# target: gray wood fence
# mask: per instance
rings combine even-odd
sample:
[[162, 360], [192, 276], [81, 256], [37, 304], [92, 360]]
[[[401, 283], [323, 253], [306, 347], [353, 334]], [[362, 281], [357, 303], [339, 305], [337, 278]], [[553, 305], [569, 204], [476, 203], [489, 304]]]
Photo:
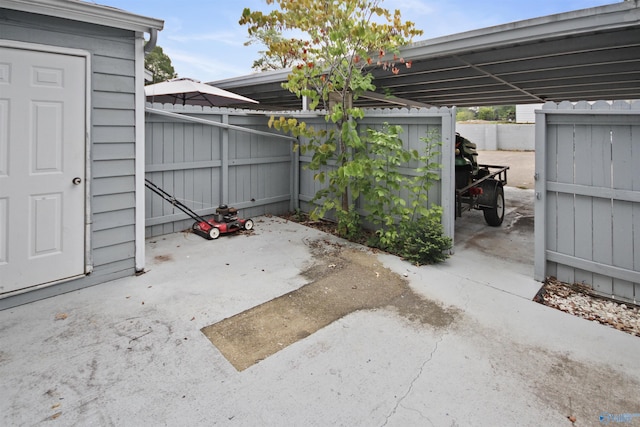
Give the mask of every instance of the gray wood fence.
[[[169, 110], [147, 109], [146, 130], [146, 178], [185, 204], [201, 216], [212, 215], [219, 204], [226, 204], [242, 210], [243, 216], [250, 217], [268, 213], [282, 213], [290, 210], [293, 152], [291, 138], [268, 130], [267, 121], [263, 115], [253, 116], [243, 112], [232, 110], [206, 109], [207, 114], [202, 115], [202, 108], [175, 108]], [[180, 210], [151, 191], [146, 192], [146, 237], [178, 232], [190, 228], [194, 221]]]
[[[309, 211], [309, 202], [322, 185], [313, 179], [314, 171], [306, 169], [311, 158], [292, 149], [293, 138], [278, 133], [267, 125], [271, 112], [159, 105], [147, 109], [146, 132], [146, 177], [203, 216], [213, 213], [218, 205], [224, 203], [242, 210], [242, 216], [249, 217], [265, 214], [281, 214], [298, 209]], [[435, 161], [449, 165], [448, 170], [453, 170], [452, 146], [455, 132], [455, 109], [439, 108], [415, 110], [397, 109], [368, 111], [360, 126], [379, 128], [386, 122], [403, 126], [402, 138], [406, 148], [422, 150], [420, 138], [429, 136], [442, 140], [441, 154]], [[152, 192], [146, 191], [146, 237], [176, 232], [190, 228], [193, 221], [178, 209]], [[445, 212], [443, 223], [447, 235], [453, 237], [454, 217], [453, 178], [446, 173], [432, 188], [429, 201], [443, 206]], [[292, 112], [281, 115], [296, 117], [316, 127], [329, 126], [323, 116], [316, 113]], [[405, 165], [405, 173], [414, 174], [416, 165]]]
[[[386, 123], [402, 126], [403, 131], [400, 135], [404, 149], [417, 151], [424, 155], [426, 144], [420, 138], [429, 138], [435, 142], [443, 142], [443, 132], [449, 139], [454, 131], [450, 121], [451, 110], [445, 109], [412, 110], [400, 109], [373, 109], [367, 111], [365, 118], [358, 122], [358, 132], [363, 133], [367, 128], [381, 130]], [[316, 172], [307, 168], [312, 159], [311, 154], [299, 157], [300, 170], [299, 175], [299, 203], [300, 209], [306, 212], [310, 211], [313, 206], [309, 203], [319, 189], [325, 186], [313, 178]], [[448, 176], [443, 180], [442, 170], [435, 171], [440, 177], [440, 181], [430, 189], [428, 197], [430, 203], [441, 205], [450, 201], [448, 197], [443, 198], [443, 185], [450, 185]], [[334, 124], [327, 124], [323, 117], [305, 117], [304, 120], [316, 128], [331, 128]], [[398, 169], [404, 175], [417, 176], [416, 168], [422, 166], [416, 162], [404, 165]], [[441, 155], [446, 151], [441, 147], [435, 147], [441, 153], [434, 157], [433, 161], [441, 164], [445, 161], [449, 161], [448, 157]], [[409, 194], [403, 191], [399, 195], [408, 201]], [[451, 145], [448, 145], [446, 152], [452, 151]], [[357, 208], [362, 209], [361, 204], [356, 203]], [[328, 165], [325, 169], [330, 169], [332, 165]]]
[[549, 103], [537, 112], [536, 131], [535, 272], [535, 279], [541, 281], [552, 275], [565, 282], [586, 284], [602, 295], [637, 303], [640, 295], [640, 103], [616, 102], [612, 104], [601, 102], [593, 104], [564, 102], [559, 104]]

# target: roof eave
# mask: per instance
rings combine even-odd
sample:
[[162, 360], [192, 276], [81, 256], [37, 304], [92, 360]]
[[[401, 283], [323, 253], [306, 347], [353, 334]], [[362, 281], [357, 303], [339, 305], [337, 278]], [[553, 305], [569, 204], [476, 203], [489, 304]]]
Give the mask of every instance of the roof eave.
[[614, 29], [626, 26], [629, 22], [640, 21], [640, 7], [635, 0], [597, 7], [568, 12], [509, 23], [421, 41], [405, 46], [400, 49], [401, 54], [405, 60], [417, 60], [449, 55], [464, 51], [479, 50], [498, 47], [502, 44], [512, 44], [516, 42], [526, 43], [527, 41], [539, 39], [542, 35], [549, 38], [567, 36], [587, 31], [601, 31]]
[[274, 70], [253, 73], [251, 74], [214, 81], [205, 83], [224, 89], [227, 86], [235, 87], [242, 86], [245, 81], [248, 84], [259, 84], [278, 83], [287, 81], [287, 76], [291, 73], [292, 69], [280, 69]]
[[[515, 41], [523, 43], [538, 39], [542, 36], [553, 38], [578, 34], [585, 31], [603, 31], [627, 26], [631, 22], [640, 22], [640, 0], [631, 0], [598, 7], [584, 9], [525, 20], [424, 40], [400, 48], [401, 56], [406, 60], [418, 60], [453, 55], [471, 50], [480, 50], [498, 47], [504, 44], [511, 44]], [[291, 70], [287, 69], [250, 74], [207, 83], [222, 88], [235, 88], [240, 86], [272, 83], [286, 81]]]
[[1, 8], [16, 10], [84, 22], [128, 30], [143, 32], [159, 31], [163, 29], [164, 25], [164, 21], [159, 19], [142, 16], [111, 7], [101, 5], [77, 0], [3, 0]]

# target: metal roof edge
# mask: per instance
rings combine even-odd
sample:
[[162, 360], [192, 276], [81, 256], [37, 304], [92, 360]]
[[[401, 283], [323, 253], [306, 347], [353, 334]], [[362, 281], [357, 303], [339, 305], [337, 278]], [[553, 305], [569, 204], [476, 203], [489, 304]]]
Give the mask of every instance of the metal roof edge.
[[[400, 54], [406, 60], [419, 60], [457, 54], [463, 52], [486, 49], [516, 42], [525, 42], [538, 39], [542, 36], [551, 37], [558, 37], [578, 34], [584, 31], [595, 31], [640, 25], [640, 0], [626, 0], [618, 3], [539, 17], [435, 38], [422, 40], [400, 48]], [[250, 74], [207, 83], [223, 89], [231, 89], [248, 85], [284, 82], [291, 70], [286, 69]]]
[[206, 82], [206, 84], [212, 85], [224, 89], [227, 87], [235, 87], [242, 86], [244, 82], [255, 84], [280, 83], [287, 81], [287, 76], [291, 73], [291, 69], [280, 69], [278, 70], [274, 70], [254, 73], [225, 79], [216, 81]]
[[0, 8], [16, 10], [84, 22], [129, 30], [144, 32], [151, 32], [151, 30], [162, 30], [164, 26], [164, 20], [142, 16], [111, 7], [78, 0], [3, 0]]
[[579, 33], [586, 30], [593, 31], [600, 31], [608, 29], [623, 28], [635, 23], [640, 25], [640, 6], [637, 0], [626, 0], [619, 3], [567, 12], [519, 21], [420, 41], [400, 48], [400, 52], [405, 59], [414, 60], [453, 54], [462, 51], [468, 52], [474, 49], [482, 49], [490, 47], [498, 47], [502, 44], [527, 41], [537, 39], [541, 36], [556, 37], [566, 36]]

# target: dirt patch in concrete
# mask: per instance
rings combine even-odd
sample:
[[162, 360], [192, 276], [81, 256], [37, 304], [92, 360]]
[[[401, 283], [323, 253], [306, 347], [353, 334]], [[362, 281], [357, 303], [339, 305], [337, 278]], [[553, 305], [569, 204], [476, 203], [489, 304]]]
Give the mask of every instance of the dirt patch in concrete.
[[458, 311], [445, 308], [414, 293], [403, 277], [384, 267], [371, 252], [347, 247], [324, 240], [311, 242], [315, 262], [302, 274], [311, 282], [294, 291], [202, 329], [202, 331], [237, 370], [241, 371], [345, 316], [355, 311], [388, 308], [416, 324], [436, 328], [446, 328], [455, 321]]
[[171, 255], [169, 254], [165, 254], [167, 255], [158, 255], [154, 257], [154, 261], [159, 263], [164, 262], [172, 261], [173, 259]]

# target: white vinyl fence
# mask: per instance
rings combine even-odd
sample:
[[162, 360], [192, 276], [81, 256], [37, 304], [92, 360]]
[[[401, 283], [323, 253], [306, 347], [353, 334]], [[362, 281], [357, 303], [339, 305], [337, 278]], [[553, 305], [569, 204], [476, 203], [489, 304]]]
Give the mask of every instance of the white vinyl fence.
[[551, 275], [565, 282], [586, 284], [602, 295], [636, 303], [640, 300], [640, 103], [618, 102], [576, 103], [563, 102], [559, 104], [548, 103], [537, 112], [536, 125], [535, 279], [541, 281]]

